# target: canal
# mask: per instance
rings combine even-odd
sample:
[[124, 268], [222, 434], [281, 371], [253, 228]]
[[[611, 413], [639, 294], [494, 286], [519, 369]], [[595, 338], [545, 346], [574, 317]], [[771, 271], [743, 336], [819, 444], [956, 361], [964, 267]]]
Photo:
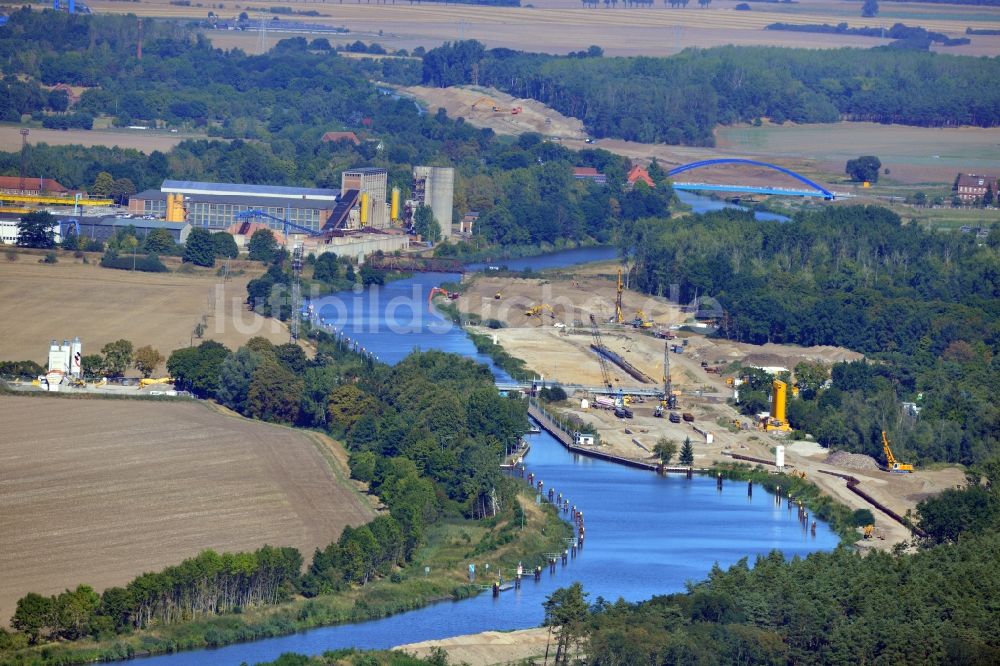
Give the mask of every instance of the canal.
[[[746, 483], [726, 483], [720, 491], [712, 478], [658, 475], [571, 454], [547, 433], [527, 436], [532, 448], [526, 459], [527, 469], [582, 510], [586, 518], [587, 537], [584, 549], [564, 567], [558, 563], [554, 575], [545, 570], [539, 583], [528, 578], [521, 589], [505, 592], [495, 599], [489, 593], [458, 602], [443, 602], [388, 618], [368, 622], [315, 629], [293, 635], [218, 648], [151, 657], [140, 660], [143, 666], [190, 666], [207, 663], [228, 666], [272, 660], [285, 652], [316, 654], [345, 646], [372, 649], [489, 630], [510, 630], [538, 626], [543, 619], [542, 601], [557, 588], [579, 580], [594, 602], [599, 597], [637, 601], [656, 595], [683, 591], [685, 582], [704, 578], [715, 562], [725, 567], [745, 558], [780, 550], [788, 557], [835, 548], [839, 540], [826, 524], [818, 524], [815, 535], [804, 529], [796, 514], [760, 488], [748, 498]], [[422, 274], [382, 286], [328, 295], [313, 302], [315, 317], [385, 362], [395, 364], [415, 349], [435, 349], [463, 355], [490, 364], [489, 359], [478, 354], [463, 330], [426, 305], [430, 287], [461, 278], [456, 274]], [[545, 256], [503, 262], [514, 270], [551, 268], [614, 258], [611, 248], [584, 248]], [[491, 365], [497, 379], [507, 379], [502, 371]], [[489, 562], [478, 561], [478, 572]]]

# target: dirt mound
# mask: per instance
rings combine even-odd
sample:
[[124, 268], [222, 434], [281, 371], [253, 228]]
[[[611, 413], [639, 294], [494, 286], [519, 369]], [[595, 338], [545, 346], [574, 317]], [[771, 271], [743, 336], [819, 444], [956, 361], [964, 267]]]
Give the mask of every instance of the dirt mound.
[[863, 471], [878, 471], [880, 468], [876, 461], [870, 456], [862, 454], [851, 453], [840, 451], [836, 451], [829, 454], [823, 462], [841, 467]]

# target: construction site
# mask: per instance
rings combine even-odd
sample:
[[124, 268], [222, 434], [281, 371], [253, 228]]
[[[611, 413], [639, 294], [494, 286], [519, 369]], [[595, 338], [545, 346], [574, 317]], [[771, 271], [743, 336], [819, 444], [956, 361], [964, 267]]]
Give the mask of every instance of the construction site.
[[[717, 322], [698, 306], [640, 294], [627, 288], [615, 265], [603, 264], [575, 276], [532, 279], [478, 275], [468, 279], [457, 303], [459, 311], [484, 324], [470, 329], [487, 336], [536, 374], [523, 390], [559, 384], [569, 398], [553, 407], [562, 417], [591, 426], [598, 436], [594, 451], [655, 467], [658, 461], [653, 449], [662, 437], [679, 445], [689, 438], [694, 448], [694, 468], [706, 468], [716, 463], [742, 462], [803, 476], [852, 509], [870, 508], [876, 516], [876, 526], [862, 543], [871, 547], [887, 547], [912, 537], [899, 520], [924, 497], [961, 484], [965, 478], [960, 468], [912, 471], [912, 467], [893, 458], [887, 441], [885, 461], [857, 454], [831, 453], [813, 441], [791, 440], [786, 406], [799, 395], [792, 371], [802, 361], [832, 363], [861, 359], [862, 355], [843, 348], [740, 344], [713, 335]], [[770, 385], [771, 402], [768, 410], [748, 417], [738, 410], [739, 392], [748, 368], [790, 378]]]

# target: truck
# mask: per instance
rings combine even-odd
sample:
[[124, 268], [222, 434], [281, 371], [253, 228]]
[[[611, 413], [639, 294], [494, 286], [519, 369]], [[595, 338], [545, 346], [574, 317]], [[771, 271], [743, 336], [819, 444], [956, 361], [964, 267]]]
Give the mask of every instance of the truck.
[[633, 412], [628, 408], [624, 406], [620, 406], [615, 408], [614, 413], [616, 417], [626, 419], [633, 419]]

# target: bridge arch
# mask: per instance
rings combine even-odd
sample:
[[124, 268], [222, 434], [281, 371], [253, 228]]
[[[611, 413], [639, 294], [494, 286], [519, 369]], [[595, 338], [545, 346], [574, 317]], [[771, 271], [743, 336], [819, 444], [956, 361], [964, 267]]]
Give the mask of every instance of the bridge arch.
[[705, 160], [697, 161], [674, 168], [667, 173], [670, 178], [678, 174], [720, 164], [745, 164], [763, 167], [788, 175], [822, 194], [825, 199], [835, 199], [835, 194], [819, 184], [795, 172], [780, 166], [760, 161], [742, 158], [716, 158]]

